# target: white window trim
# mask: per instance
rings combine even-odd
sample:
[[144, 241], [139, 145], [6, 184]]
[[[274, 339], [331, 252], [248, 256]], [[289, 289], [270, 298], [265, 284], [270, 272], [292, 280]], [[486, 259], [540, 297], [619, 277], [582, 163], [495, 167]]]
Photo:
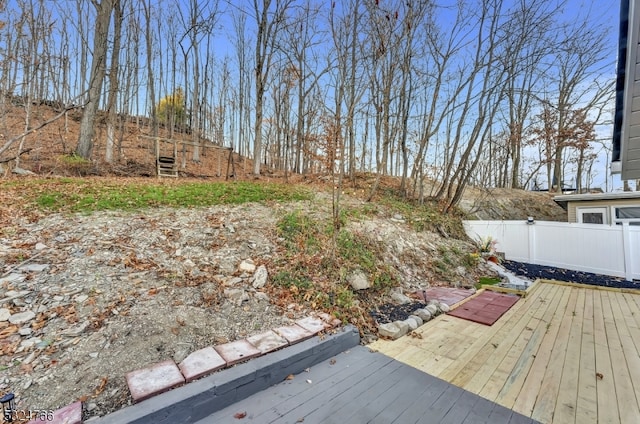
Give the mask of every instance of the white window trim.
[[634, 222], [632, 223], [639, 222], [640, 222], [640, 218], [636, 219], [620, 219], [616, 218], [615, 209], [618, 208], [632, 207], [637, 208], [635, 207], [640, 207], [640, 205], [636, 204], [616, 204], [618, 205], [614, 205], [610, 206], [610, 208], [611, 224], [614, 225], [618, 223], [629, 222], [627, 223]]
[[[606, 206], [593, 206], [589, 207], [576, 207], [576, 218], [578, 223], [584, 224], [582, 214], [585, 213], [603, 213], [603, 225], [611, 224], [611, 218], [610, 220], [611, 213], [610, 209]], [[592, 225], [598, 225], [596, 224], [589, 224]]]

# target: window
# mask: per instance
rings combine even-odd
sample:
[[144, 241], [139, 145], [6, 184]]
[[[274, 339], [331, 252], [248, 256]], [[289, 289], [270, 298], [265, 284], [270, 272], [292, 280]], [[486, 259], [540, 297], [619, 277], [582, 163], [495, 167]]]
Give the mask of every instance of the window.
[[590, 224], [608, 224], [607, 207], [593, 207], [591, 208], [577, 208], [577, 217], [579, 223]]
[[629, 220], [630, 225], [640, 225], [640, 206], [624, 206], [620, 207], [614, 207], [614, 214], [616, 223], [620, 223], [619, 220]]

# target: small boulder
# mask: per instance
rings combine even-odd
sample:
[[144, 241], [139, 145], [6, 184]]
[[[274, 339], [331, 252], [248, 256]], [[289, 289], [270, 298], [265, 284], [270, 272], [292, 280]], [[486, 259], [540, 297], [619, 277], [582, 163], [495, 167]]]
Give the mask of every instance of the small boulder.
[[245, 301], [249, 301], [249, 295], [242, 289], [224, 289], [224, 296], [228, 299], [233, 302], [237, 305], [241, 305]]
[[391, 298], [395, 303], [400, 304], [407, 304], [412, 303], [412, 300], [402, 292], [402, 288], [398, 287], [392, 289], [390, 295]]
[[3, 322], [8, 321], [11, 316], [11, 311], [10, 313], [9, 309], [4, 308], [0, 308], [0, 322]]
[[404, 321], [408, 326], [410, 331], [416, 330], [418, 327], [419, 326], [417, 321], [413, 318], [411, 316], [404, 320]]
[[424, 323], [423, 319], [416, 315], [411, 315], [407, 318], [411, 318], [413, 319], [417, 322], [418, 326], [420, 326], [424, 324]]
[[256, 267], [254, 263], [251, 259], [246, 259], [241, 262], [238, 268], [240, 271], [245, 272], [253, 273], [256, 269]]
[[379, 324], [378, 331], [380, 337], [388, 338], [394, 340], [405, 335], [408, 331], [408, 324], [400, 321], [396, 321], [392, 323]]
[[9, 322], [14, 325], [22, 325], [27, 323], [35, 318], [35, 313], [31, 311], [26, 311], [24, 312], [23, 312], [11, 315], [8, 319]]
[[439, 304], [441, 312], [446, 313], [450, 312], [450, 308], [447, 304], [440, 302], [440, 304]]
[[415, 316], [419, 317], [423, 322], [427, 322], [432, 319], [432, 314], [427, 310], [422, 308], [414, 311]]
[[424, 309], [430, 313], [432, 317], [433, 317], [437, 316], [439, 312], [439, 308], [434, 304], [428, 304]]
[[255, 272], [254, 276], [253, 277], [253, 286], [255, 289], [259, 289], [264, 287], [267, 282], [268, 277], [268, 273], [267, 269], [264, 265], [260, 265]]
[[366, 274], [360, 270], [356, 270], [348, 277], [348, 281], [354, 290], [363, 290], [371, 288], [371, 284], [368, 279]]

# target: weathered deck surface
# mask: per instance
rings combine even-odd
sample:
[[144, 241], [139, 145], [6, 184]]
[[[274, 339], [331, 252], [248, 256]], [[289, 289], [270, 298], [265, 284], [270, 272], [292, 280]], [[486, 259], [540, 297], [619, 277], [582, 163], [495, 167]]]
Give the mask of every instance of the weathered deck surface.
[[394, 358], [543, 423], [640, 423], [640, 294], [570, 286], [539, 282], [529, 296], [519, 301], [491, 327], [448, 316], [441, 316], [417, 329], [420, 338], [406, 336], [393, 342], [379, 341], [370, 346]]
[[379, 353], [373, 353], [367, 347], [360, 346], [313, 367], [309, 370], [222, 410], [198, 422], [202, 424], [252, 422], [264, 424], [271, 423], [337, 424], [354, 423], [406, 424], [413, 423], [467, 424], [486, 423], [534, 423], [531, 419], [519, 414]]

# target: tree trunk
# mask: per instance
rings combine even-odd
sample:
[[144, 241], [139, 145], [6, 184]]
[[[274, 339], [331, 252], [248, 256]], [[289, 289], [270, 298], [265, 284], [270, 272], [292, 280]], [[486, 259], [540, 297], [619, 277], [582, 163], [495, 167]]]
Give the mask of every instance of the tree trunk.
[[89, 81], [88, 100], [81, 119], [77, 150], [76, 153], [81, 157], [85, 159], [90, 159], [92, 153], [95, 120], [99, 104], [103, 81], [105, 76], [106, 68], [106, 61], [108, 45], [108, 38], [110, 22], [115, 0], [103, 0], [99, 2], [96, 0], [93, 3], [97, 11], [95, 26], [93, 51], [91, 71]]

